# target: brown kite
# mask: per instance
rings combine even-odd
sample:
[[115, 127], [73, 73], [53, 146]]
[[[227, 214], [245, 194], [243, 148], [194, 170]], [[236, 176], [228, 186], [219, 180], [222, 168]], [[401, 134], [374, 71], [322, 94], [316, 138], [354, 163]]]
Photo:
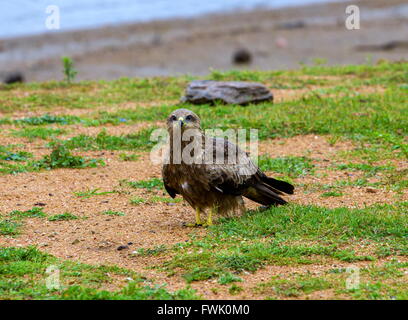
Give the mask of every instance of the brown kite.
[[289, 183], [268, 177], [255, 165], [246, 152], [242, 151], [239, 147], [223, 138], [215, 138], [206, 136], [200, 126], [200, 118], [192, 111], [185, 109], [178, 109], [171, 113], [167, 120], [167, 127], [169, 134], [169, 146], [162, 170], [164, 185], [166, 190], [173, 199], [179, 193], [196, 211], [196, 225], [202, 225], [200, 214], [208, 209], [207, 225], [212, 225], [212, 215], [217, 214], [225, 216], [245, 213], [243, 196], [265, 206], [280, 205], [288, 203], [280, 196], [284, 193], [293, 194], [294, 187]]

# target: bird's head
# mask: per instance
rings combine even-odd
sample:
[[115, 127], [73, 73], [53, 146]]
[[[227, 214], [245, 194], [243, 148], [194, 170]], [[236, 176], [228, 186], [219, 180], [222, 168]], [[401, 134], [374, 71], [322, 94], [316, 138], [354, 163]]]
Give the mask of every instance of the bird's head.
[[167, 127], [169, 131], [170, 132], [171, 132], [176, 129], [178, 129], [182, 131], [184, 131], [188, 129], [196, 129], [200, 130], [200, 118], [193, 112], [187, 109], [177, 109], [171, 113], [167, 119]]

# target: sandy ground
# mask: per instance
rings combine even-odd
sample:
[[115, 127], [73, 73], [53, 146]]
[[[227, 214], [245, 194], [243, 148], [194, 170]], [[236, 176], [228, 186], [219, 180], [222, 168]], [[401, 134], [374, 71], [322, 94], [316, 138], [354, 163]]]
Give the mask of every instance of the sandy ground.
[[[20, 70], [28, 81], [42, 81], [62, 78], [60, 57], [66, 55], [74, 58], [79, 79], [111, 79], [122, 77], [168, 75], [182, 74], [205, 75], [212, 68], [224, 70], [234, 68], [265, 69], [281, 69], [298, 67], [300, 63], [312, 64], [316, 58], [326, 59], [329, 64], [354, 64], [365, 63], [368, 57], [374, 61], [382, 58], [397, 60], [408, 58], [408, 45], [384, 48], [376, 47], [394, 41], [405, 41], [408, 37], [408, 5], [405, 0], [363, 0], [352, 2], [360, 7], [361, 17], [361, 29], [350, 31], [345, 28], [345, 8], [349, 3], [335, 3], [277, 10], [266, 10], [224, 15], [210, 15], [192, 19], [184, 19], [125, 25], [72, 32], [62, 32], [30, 37], [0, 40], [0, 68], [3, 75], [10, 71]], [[252, 54], [252, 64], [239, 66], [232, 64], [232, 55], [238, 48], [247, 48]], [[362, 50], [358, 50], [356, 46], [367, 46]]]
[[[191, 234], [206, 235], [206, 229], [189, 228], [182, 225], [194, 222], [194, 211], [182, 201], [169, 204], [148, 202], [140, 205], [132, 205], [129, 200], [135, 197], [149, 199], [154, 195], [167, 196], [162, 191], [150, 192], [143, 189], [133, 189], [120, 186], [120, 179], [135, 181], [161, 177], [161, 168], [150, 161], [148, 153], [137, 152], [140, 156], [139, 160], [126, 162], [120, 160], [119, 155], [123, 151], [91, 151], [78, 153], [93, 158], [105, 158], [106, 167], [86, 169], [62, 169], [0, 176], [0, 213], [7, 213], [13, 210], [26, 210], [41, 204], [49, 215], [70, 212], [78, 216], [79, 220], [51, 222], [46, 219], [26, 219], [21, 235], [17, 237], [0, 237], [0, 246], [22, 246], [33, 245], [60, 258], [94, 264], [116, 265], [136, 271], [159, 284], [166, 283], [170, 290], [185, 288], [186, 283], [179, 273], [169, 278], [165, 273], [151, 267], [160, 265], [170, 257], [164, 255], [143, 257], [130, 254], [140, 248], [154, 248], [161, 245], [169, 246], [189, 240]], [[295, 194], [286, 198], [291, 202], [301, 204], [310, 204], [328, 207], [361, 207], [377, 203], [393, 203], [397, 201], [408, 201], [407, 189], [399, 194], [383, 188], [347, 187], [342, 189], [343, 196], [326, 198], [320, 196], [324, 191], [306, 188], [314, 184], [332, 184], [339, 180], [358, 179], [362, 173], [328, 169], [332, 166], [346, 161], [338, 158], [339, 153], [356, 148], [352, 142], [340, 140], [333, 144], [328, 136], [306, 135], [260, 142], [259, 153], [280, 156], [306, 156], [313, 159], [316, 170], [315, 174], [294, 179], [296, 190]], [[219, 285], [215, 280], [194, 282], [191, 286], [207, 299], [260, 299], [266, 297], [268, 293], [261, 294], [254, 292], [253, 287], [275, 275], [288, 277], [307, 272], [318, 275], [332, 268], [341, 268], [349, 265], [328, 258], [318, 264], [297, 266], [267, 266], [254, 273], [245, 273], [241, 275], [245, 282], [238, 284], [244, 288], [244, 292], [233, 296], [228, 291], [228, 286]], [[68, 131], [63, 139], [80, 133], [96, 135], [104, 128], [111, 134], [119, 135], [136, 132], [153, 123], [140, 122], [133, 125], [122, 124], [117, 126], [85, 127], [76, 125], [60, 126]], [[18, 127], [11, 125], [2, 125], [0, 135], [1, 144], [25, 144], [25, 151], [33, 152], [37, 158], [50, 153], [43, 140], [29, 141], [25, 138], [16, 138], [9, 134]], [[282, 89], [275, 92], [279, 101], [291, 100], [304, 93], [303, 89]], [[81, 115], [108, 109], [105, 105], [92, 110], [72, 109], [56, 109], [51, 113]], [[96, 189], [101, 192], [114, 190], [118, 192], [86, 198], [77, 197], [76, 192]], [[315, 293], [308, 298], [323, 299], [333, 297], [333, 293], [327, 290]], [[34, 112], [28, 111], [13, 112], [12, 117], [24, 117], [42, 114], [38, 109]], [[408, 162], [396, 158], [391, 163], [400, 170], [408, 169]], [[126, 216], [108, 216], [101, 213], [107, 210], [122, 211]], [[117, 247], [131, 243], [127, 249], [118, 252]], [[258, 206], [247, 200], [247, 205], [251, 210]], [[365, 266], [368, 262], [362, 262], [358, 265]], [[163, 126], [162, 121], [153, 124]], [[375, 263], [385, 262], [380, 260]]]
[[[160, 166], [153, 165], [149, 159], [149, 153], [140, 153], [141, 158], [134, 162], [123, 162], [118, 159], [119, 151], [93, 151], [80, 154], [92, 157], [103, 157], [106, 161], [106, 167], [91, 169], [60, 169], [35, 173], [22, 173], [14, 176], [10, 175], [0, 176], [0, 212], [9, 212], [13, 210], [26, 210], [41, 203], [44, 207], [44, 211], [50, 214], [70, 212], [81, 218], [77, 220], [52, 222], [45, 219], [27, 219], [21, 235], [15, 238], [0, 237], [0, 246], [20, 246], [33, 245], [60, 258], [95, 264], [117, 265], [134, 270], [158, 283], [167, 283], [170, 290], [185, 288], [185, 282], [179, 274], [168, 278], [165, 273], [150, 268], [167, 260], [167, 256], [149, 257], [131, 256], [131, 252], [139, 248], [152, 248], [162, 245], [168, 246], [189, 240], [189, 234], [205, 235], [205, 229], [188, 228], [183, 225], [194, 221], [194, 214], [190, 207], [182, 202], [168, 204], [162, 203], [147, 203], [133, 206], [129, 200], [134, 197], [142, 197], [148, 199], [154, 195], [167, 196], [162, 191], [150, 192], [143, 189], [132, 189], [118, 186], [121, 179], [143, 180], [161, 176]], [[318, 172], [326, 172], [325, 176], [306, 176], [295, 179], [297, 188], [295, 195], [287, 197], [289, 201], [301, 204], [317, 204], [330, 207], [346, 206], [351, 207], [361, 207], [375, 203], [392, 203], [396, 200], [397, 194], [387, 190], [377, 189], [373, 192], [363, 188], [352, 187], [343, 189], [344, 196], [326, 199], [320, 197], [322, 191], [306, 192], [301, 185], [315, 182], [324, 183], [332, 183], [339, 179], [344, 179], [344, 172], [326, 170], [328, 166], [333, 165], [339, 152], [354, 149], [353, 143], [341, 140], [332, 146], [324, 136], [308, 135], [262, 142], [260, 146], [260, 154], [267, 154], [273, 152], [274, 156], [312, 156]], [[329, 259], [317, 265], [295, 267], [267, 266], [254, 274], [243, 273], [245, 291], [237, 296], [230, 295], [225, 287], [212, 280], [193, 283], [192, 286], [207, 299], [261, 298], [267, 295], [256, 294], [251, 288], [274, 275], [288, 276], [309, 271], [317, 275], [333, 267], [342, 267], [342, 264]], [[100, 191], [120, 191], [115, 193], [87, 198], [78, 197], [74, 192], [96, 189]], [[28, 145], [29, 150], [39, 155], [46, 152], [43, 141], [36, 141]], [[122, 211], [126, 216], [108, 216], [100, 213], [105, 210]], [[26, 138], [8, 138], [8, 143], [27, 143]], [[406, 162], [395, 160], [395, 165], [401, 168], [408, 167]], [[116, 132], [128, 132], [128, 127], [122, 125], [117, 127]], [[408, 193], [398, 194], [399, 200], [408, 200]], [[129, 249], [118, 251], [118, 246], [130, 243]], [[254, 209], [256, 205], [248, 200], [248, 207]], [[324, 292], [322, 296], [314, 297], [321, 299], [331, 293]], [[357, 172], [352, 178], [358, 178]], [[214, 292], [213, 288], [217, 288], [218, 292]]]

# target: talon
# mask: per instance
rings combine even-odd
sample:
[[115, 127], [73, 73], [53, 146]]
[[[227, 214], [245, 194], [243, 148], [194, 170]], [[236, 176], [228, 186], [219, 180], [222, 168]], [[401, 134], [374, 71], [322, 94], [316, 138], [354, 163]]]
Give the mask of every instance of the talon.
[[183, 224], [184, 227], [201, 227], [204, 225], [202, 224], [194, 223], [190, 223], [188, 224]]

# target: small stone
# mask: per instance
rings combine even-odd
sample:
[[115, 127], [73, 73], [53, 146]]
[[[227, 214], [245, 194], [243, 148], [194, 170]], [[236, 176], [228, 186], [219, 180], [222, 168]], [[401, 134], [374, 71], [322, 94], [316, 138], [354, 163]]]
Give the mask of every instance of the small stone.
[[70, 244], [75, 245], [77, 244], [81, 241], [77, 239], [76, 239]]
[[23, 73], [22, 73], [18, 71], [14, 71], [7, 74], [4, 78], [3, 82], [6, 84], [21, 83], [25, 81], [24, 77]]
[[281, 29], [288, 30], [297, 29], [306, 27], [306, 23], [304, 21], [300, 20], [298, 21], [290, 21], [281, 23], [277, 25], [277, 29]]
[[128, 246], [133, 245], [133, 242], [128, 242], [127, 244]]
[[43, 206], [41, 207], [46, 206], [46, 203], [40, 202], [36, 202], [38, 203], [34, 203], [34, 206]]
[[250, 51], [248, 49], [242, 48], [237, 50], [233, 53], [233, 55], [232, 60], [234, 64], [247, 64], [251, 63], [252, 59], [252, 55]]
[[166, 204], [169, 206], [173, 206], [177, 204], [175, 203], [173, 203], [171, 202]]
[[116, 249], [119, 251], [127, 249], [128, 249], [130, 248], [126, 245], [121, 245]]
[[377, 193], [378, 190], [377, 190], [373, 188], [366, 188], [366, 192], [369, 193]]
[[217, 102], [220, 102], [228, 104], [233, 104], [246, 105], [250, 103], [257, 103], [265, 101], [273, 101], [273, 95], [267, 87], [262, 84], [254, 82], [236, 81], [223, 81], [201, 80], [194, 80], [188, 85], [185, 96], [180, 100], [183, 102], [189, 102], [195, 104], [213, 104]]

